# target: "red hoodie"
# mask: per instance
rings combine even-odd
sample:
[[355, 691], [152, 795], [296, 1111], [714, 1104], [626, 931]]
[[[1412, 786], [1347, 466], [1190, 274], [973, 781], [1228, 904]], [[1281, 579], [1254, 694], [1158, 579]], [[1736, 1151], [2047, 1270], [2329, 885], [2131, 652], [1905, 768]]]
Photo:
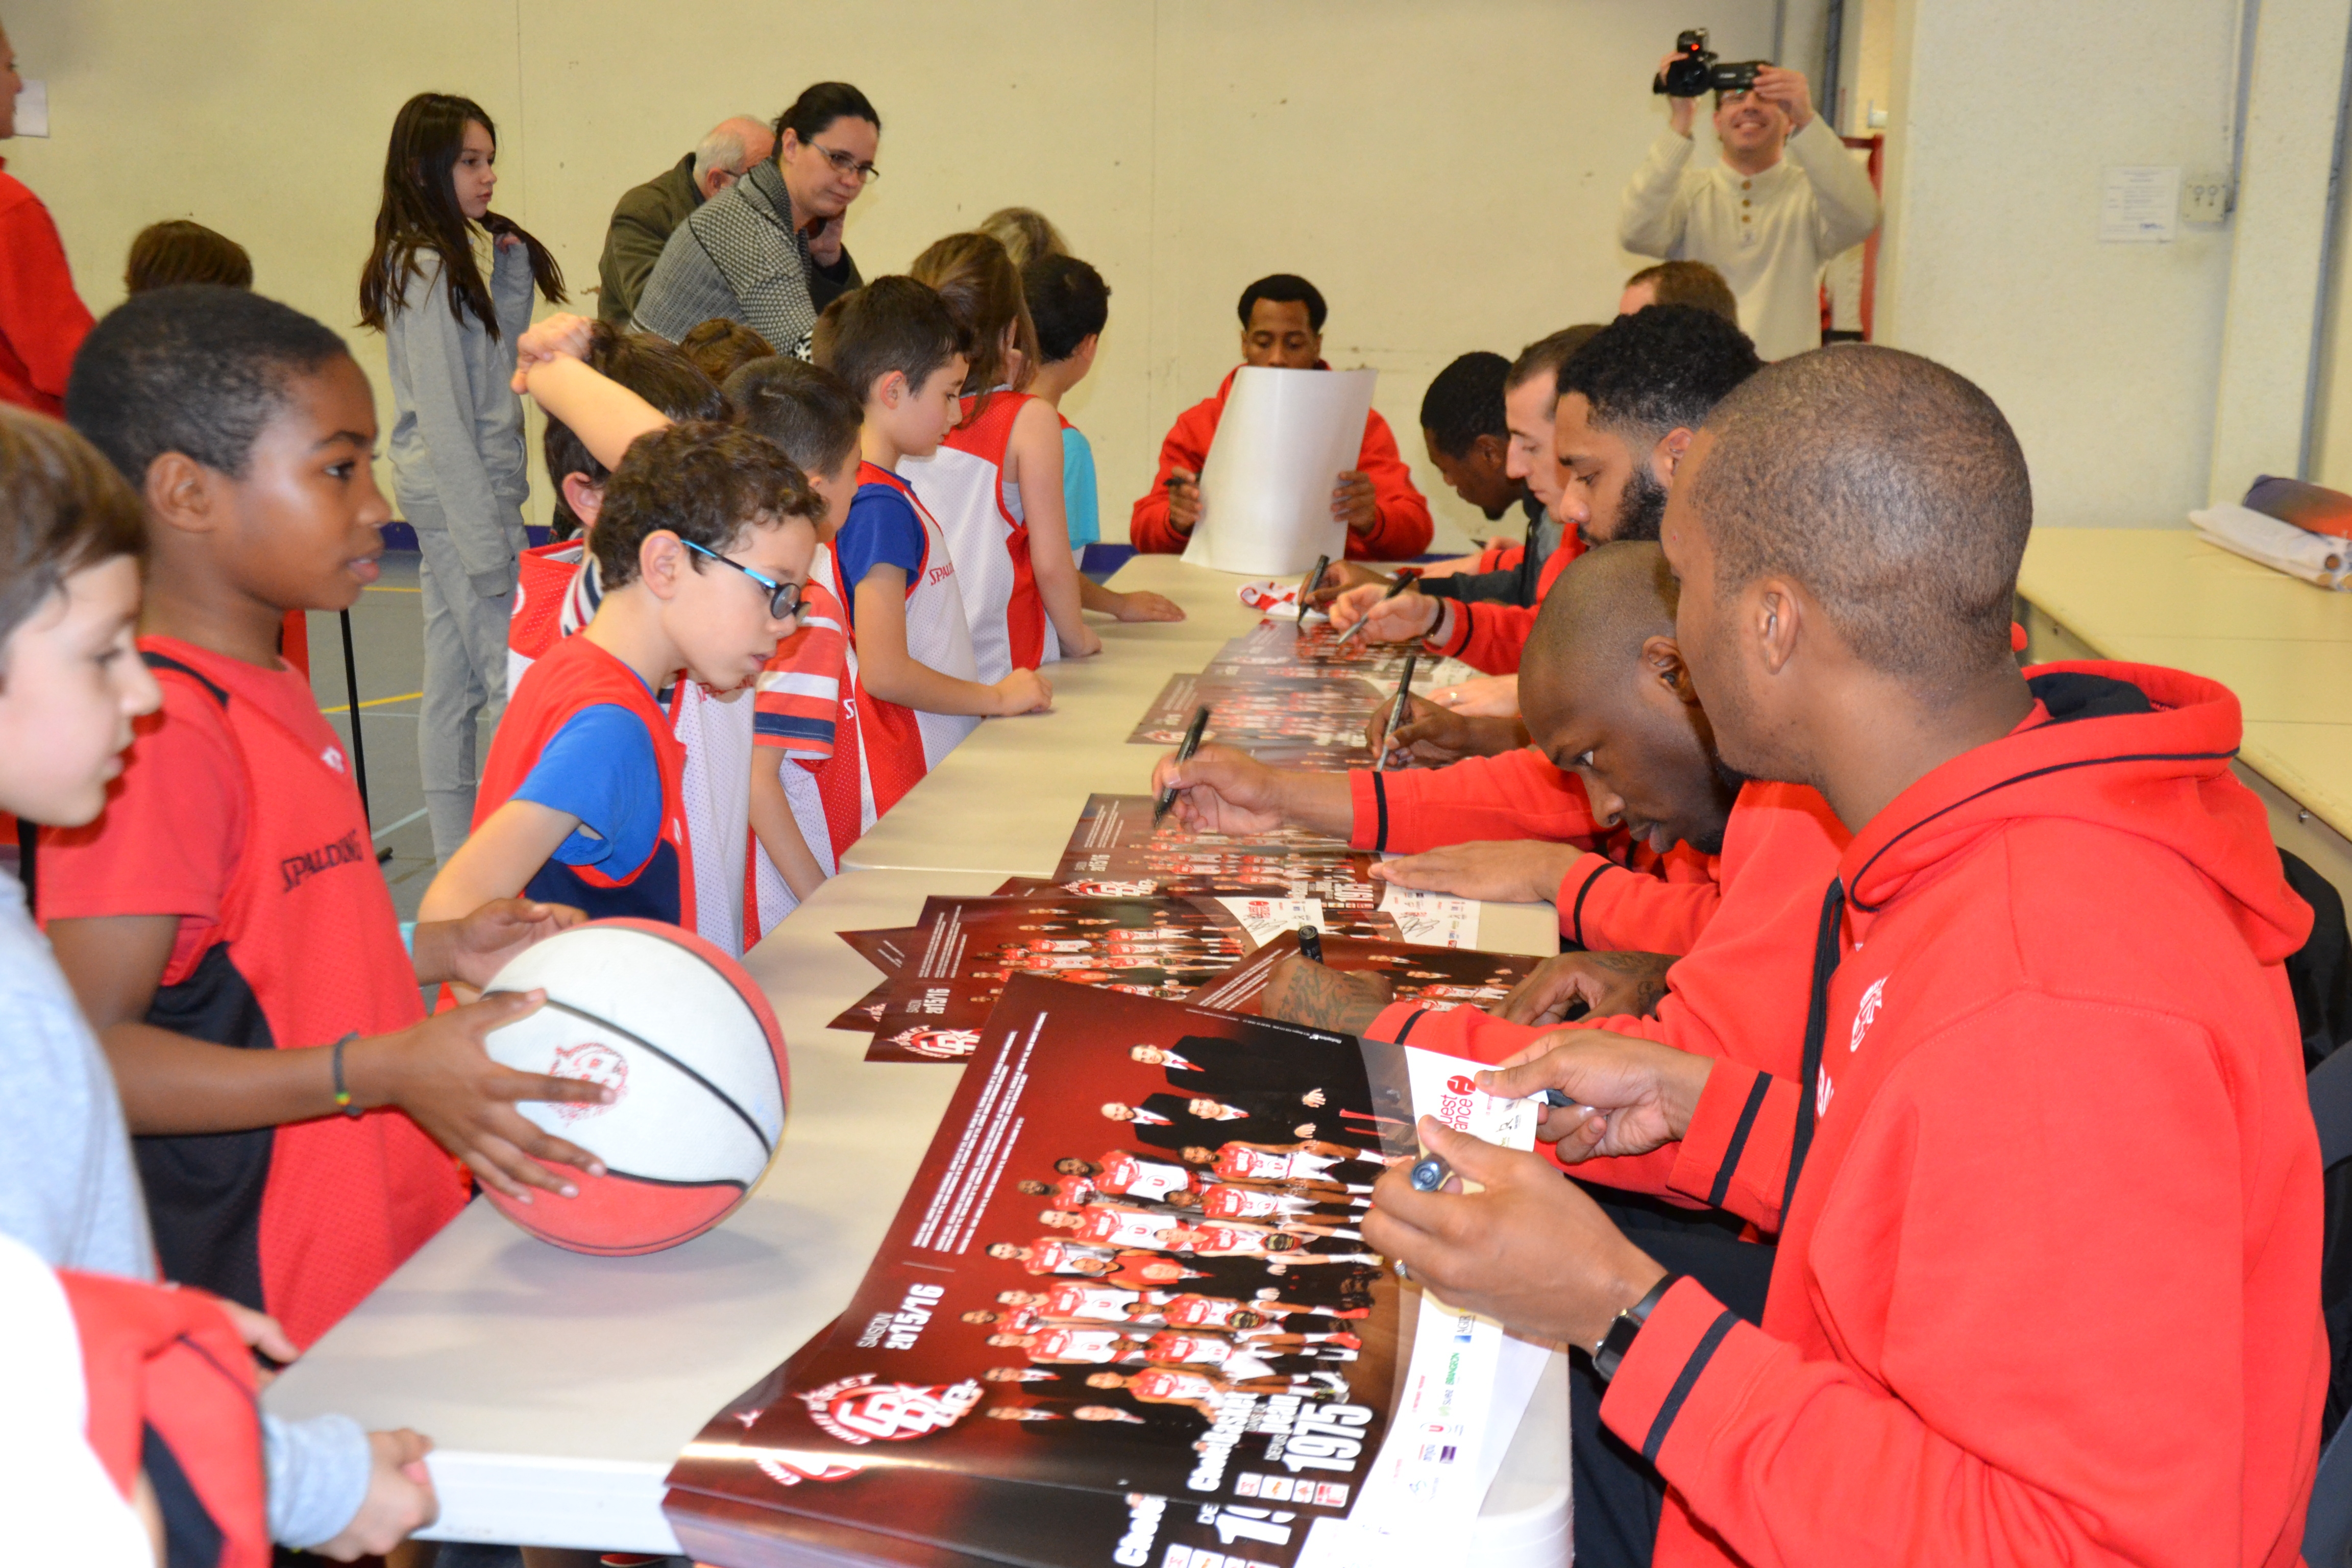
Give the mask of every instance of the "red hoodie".
[[[1427, 551], [1434, 529], [1427, 503], [1415, 488], [1383, 416], [1375, 411], [1369, 414], [1357, 467], [1373, 481], [1378, 518], [1369, 533], [1348, 532], [1345, 553], [1349, 560], [1406, 561]], [[1179, 533], [1169, 521], [1167, 480], [1179, 468], [1199, 475], [1206, 459], [1234, 377], [1230, 371], [1215, 395], [1181, 414], [1163, 441], [1158, 472], [1150, 490], [1133, 504], [1129, 539], [1138, 552], [1176, 553], [1186, 549], [1190, 536]], [[1317, 369], [1329, 368], [1318, 361]]]
[[[2224, 687], [2160, 668], [2080, 663], [2034, 670], [2037, 709], [2018, 731], [1931, 771], [1866, 825], [1839, 860], [1845, 906], [1822, 923], [1822, 983], [1807, 1031], [1820, 1059], [1816, 1126], [1800, 1124], [1793, 1083], [1720, 1059], [1675, 1163], [1672, 1184], [1781, 1233], [1762, 1327], [1748, 1326], [1687, 1279], [1664, 1295], [1609, 1387], [1601, 1418], [1657, 1466], [1670, 1487], [1654, 1560], [1663, 1567], [1871, 1563], [2292, 1566], [2297, 1562], [2328, 1364], [2318, 1305], [2322, 1188], [2294, 1010], [2281, 964], [2308, 933], [2311, 911], [2286, 889], [2261, 803], [2230, 773], [2241, 714]], [[1811, 1134], [1785, 1224], [1780, 1211], [1793, 1143]]]
[[1557, 767], [1530, 747], [1496, 757], [1465, 759], [1444, 767], [1382, 773], [1354, 769], [1348, 773], [1353, 807], [1351, 847], [1404, 854], [1481, 840], [1536, 839], [1571, 844], [1591, 852], [1566, 873], [1556, 898], [1561, 935], [1590, 950], [1687, 953], [1715, 911], [1720, 895], [1714, 859], [1679, 843], [1662, 857], [1594, 817], [1581, 779]]
[[[1820, 901], [1852, 837], [1816, 790], [1795, 784], [1753, 781], [1743, 786], [1726, 825], [1720, 865], [1721, 903], [1687, 954], [1666, 973], [1667, 992], [1652, 1016], [1591, 1016], [1568, 1026], [1649, 1038], [1693, 1054], [1734, 1058], [1780, 1079], [1799, 1076]], [[1416, 1004], [1401, 1002], [1384, 1010], [1368, 1031], [1376, 1037], [1497, 1064], [1554, 1028], [1513, 1024], [1471, 1008], [1433, 1013]], [[1631, 1158], [1589, 1161], [1574, 1167], [1576, 1175], [1614, 1186], [1680, 1198], [1668, 1185], [1679, 1151], [1670, 1148]]]

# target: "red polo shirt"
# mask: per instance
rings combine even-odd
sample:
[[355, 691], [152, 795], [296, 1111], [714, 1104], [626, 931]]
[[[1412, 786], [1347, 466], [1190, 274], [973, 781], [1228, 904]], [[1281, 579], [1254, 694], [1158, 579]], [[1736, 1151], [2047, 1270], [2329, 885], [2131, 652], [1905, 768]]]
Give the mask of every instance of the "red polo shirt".
[[74, 356], [93, 324], [93, 318], [76, 292], [58, 232], [46, 206], [19, 179], [0, 171], [0, 400], [54, 416], [61, 415], [63, 395]]

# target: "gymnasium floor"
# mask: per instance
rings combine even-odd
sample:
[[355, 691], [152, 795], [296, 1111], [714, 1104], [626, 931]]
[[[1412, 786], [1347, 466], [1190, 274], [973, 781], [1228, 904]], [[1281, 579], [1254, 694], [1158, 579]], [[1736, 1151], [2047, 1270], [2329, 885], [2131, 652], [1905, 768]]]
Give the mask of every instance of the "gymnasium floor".
[[[382, 560], [382, 578], [350, 613], [358, 679], [365, 784], [377, 848], [393, 850], [383, 868], [402, 918], [412, 919], [435, 870], [431, 840], [425, 819], [416, 750], [423, 664], [421, 597], [417, 584], [419, 558], [415, 552], [387, 552]], [[313, 613], [309, 619], [313, 690], [331, 724], [350, 742], [350, 721], [340, 626], [335, 616]], [[490, 731], [482, 728], [480, 750], [486, 755]]]

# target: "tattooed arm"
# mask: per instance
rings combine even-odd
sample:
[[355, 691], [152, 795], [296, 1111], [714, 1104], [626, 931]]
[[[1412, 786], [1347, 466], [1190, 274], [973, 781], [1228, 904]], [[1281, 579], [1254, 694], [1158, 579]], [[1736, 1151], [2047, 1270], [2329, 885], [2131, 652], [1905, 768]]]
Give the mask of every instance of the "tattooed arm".
[[1295, 955], [1282, 960], [1274, 966], [1260, 1004], [1264, 1016], [1345, 1034], [1360, 1034], [1390, 1002], [1393, 984], [1387, 977], [1369, 973], [1341, 972]]

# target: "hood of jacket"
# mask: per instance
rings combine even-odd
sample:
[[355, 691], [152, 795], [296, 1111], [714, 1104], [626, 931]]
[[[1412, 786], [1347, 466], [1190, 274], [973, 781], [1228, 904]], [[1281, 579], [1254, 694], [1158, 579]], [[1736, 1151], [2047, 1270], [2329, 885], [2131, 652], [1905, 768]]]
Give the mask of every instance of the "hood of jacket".
[[2312, 910], [2287, 885], [2263, 804], [2230, 768], [2242, 732], [2240, 706], [2233, 693], [2215, 681], [2161, 667], [2089, 661], [2037, 666], [2025, 672], [2040, 708], [2028, 723], [1937, 768], [1916, 782], [1858, 832], [1841, 860], [1840, 874], [1852, 907], [1865, 913], [1884, 909], [1988, 836], [2026, 819], [2070, 818], [2136, 835], [2189, 862], [2215, 888], [2252, 952], [2264, 963], [2278, 963], [2303, 944], [2312, 926]]

